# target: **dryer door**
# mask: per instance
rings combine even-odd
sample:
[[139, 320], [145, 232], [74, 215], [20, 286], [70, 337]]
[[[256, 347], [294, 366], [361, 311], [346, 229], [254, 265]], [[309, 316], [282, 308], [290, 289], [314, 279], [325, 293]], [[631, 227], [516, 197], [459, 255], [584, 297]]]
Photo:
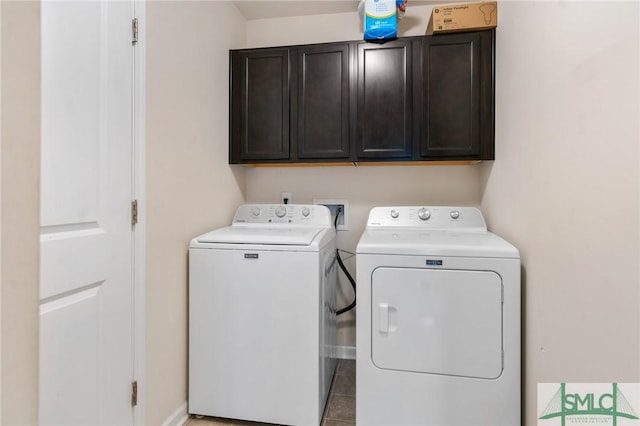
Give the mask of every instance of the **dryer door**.
[[378, 368], [416, 372], [493, 379], [499, 377], [502, 371], [502, 281], [500, 275], [490, 271], [474, 271], [392, 268], [381, 267], [374, 271], [372, 277], [372, 361]]

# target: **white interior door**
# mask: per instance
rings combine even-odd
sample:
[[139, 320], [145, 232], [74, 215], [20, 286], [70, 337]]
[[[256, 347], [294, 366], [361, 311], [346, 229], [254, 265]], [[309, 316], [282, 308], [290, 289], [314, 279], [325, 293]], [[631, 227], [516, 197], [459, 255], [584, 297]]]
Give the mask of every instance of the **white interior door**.
[[132, 178], [132, 130], [133, 56], [131, 38], [133, 1], [41, 1], [42, 74], [41, 242], [40, 339], [40, 424], [79, 425], [121, 425], [134, 423], [131, 396], [133, 373], [133, 303], [133, 228], [131, 222]]

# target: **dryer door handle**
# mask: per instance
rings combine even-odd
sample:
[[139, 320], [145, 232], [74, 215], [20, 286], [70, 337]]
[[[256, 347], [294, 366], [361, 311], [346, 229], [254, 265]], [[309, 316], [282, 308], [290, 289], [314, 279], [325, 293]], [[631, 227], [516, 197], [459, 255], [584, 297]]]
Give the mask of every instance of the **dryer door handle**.
[[379, 331], [383, 333], [389, 333], [389, 305], [386, 303], [378, 303], [378, 313]]

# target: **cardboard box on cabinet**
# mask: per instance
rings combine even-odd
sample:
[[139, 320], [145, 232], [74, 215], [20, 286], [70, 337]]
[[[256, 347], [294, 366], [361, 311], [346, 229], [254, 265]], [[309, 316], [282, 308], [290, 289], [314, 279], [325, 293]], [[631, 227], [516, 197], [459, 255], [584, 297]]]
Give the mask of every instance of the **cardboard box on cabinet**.
[[488, 2], [469, 3], [435, 6], [433, 7], [426, 33], [428, 35], [449, 32], [459, 32], [480, 30], [497, 28], [497, 2], [493, 1]]

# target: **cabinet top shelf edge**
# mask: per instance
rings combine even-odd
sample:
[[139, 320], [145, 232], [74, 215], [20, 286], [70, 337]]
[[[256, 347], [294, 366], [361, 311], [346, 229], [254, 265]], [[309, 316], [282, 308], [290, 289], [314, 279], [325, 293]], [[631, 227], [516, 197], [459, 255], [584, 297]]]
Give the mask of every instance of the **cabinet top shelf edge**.
[[[256, 47], [252, 47], [229, 49], [230, 52], [251, 51], [257, 51], [265, 49], [271, 49], [275, 48], [290, 49], [320, 45], [343, 44], [347, 43], [364, 44], [379, 45], [383, 46], [384, 44], [400, 40], [400, 41], [407, 40], [421, 40], [434, 37], [437, 38], [454, 34], [461, 34], [459, 33], [442, 33], [444, 34], [422, 35], [398, 37], [381, 43], [362, 40], [353, 40], [335, 41], [325, 42], [305, 43], [286, 45], [279, 45]], [[469, 31], [465, 33], [475, 33], [494, 32], [495, 34], [496, 29], [492, 29]]]

